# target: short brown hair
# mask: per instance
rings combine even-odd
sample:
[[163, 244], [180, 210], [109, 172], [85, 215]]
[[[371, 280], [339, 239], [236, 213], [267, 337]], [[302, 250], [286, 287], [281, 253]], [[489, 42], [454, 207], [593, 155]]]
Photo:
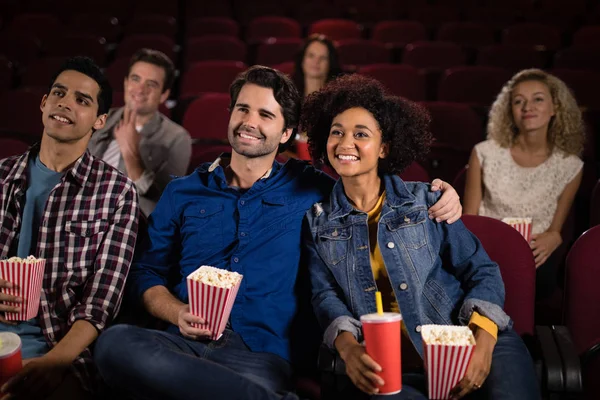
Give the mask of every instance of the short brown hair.
[[293, 134], [287, 142], [279, 146], [279, 153], [283, 152], [287, 148], [294, 137], [298, 124], [300, 113], [301, 101], [301, 97], [294, 84], [288, 76], [277, 70], [264, 66], [256, 65], [239, 74], [230, 86], [230, 113], [234, 108], [241, 90], [244, 85], [248, 83], [272, 90], [274, 98], [281, 107], [284, 120], [284, 129], [293, 129]]
[[163, 93], [171, 88], [174, 82], [175, 74], [175, 66], [169, 57], [161, 51], [145, 48], [139, 50], [131, 57], [129, 65], [128, 76], [134, 64], [138, 62], [144, 62], [152, 64], [162, 68], [165, 72], [165, 78], [162, 90]]

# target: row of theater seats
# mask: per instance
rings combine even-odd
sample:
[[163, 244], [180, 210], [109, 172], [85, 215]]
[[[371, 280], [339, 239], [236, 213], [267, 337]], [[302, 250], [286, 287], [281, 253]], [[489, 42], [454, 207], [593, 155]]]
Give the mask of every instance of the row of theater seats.
[[[552, 52], [527, 44], [495, 44], [472, 47], [450, 41], [439, 41], [411, 40], [394, 48], [395, 43], [386, 43], [363, 39], [342, 39], [335, 42], [342, 65], [351, 70], [363, 65], [381, 63], [403, 63], [422, 68], [444, 68], [463, 65], [495, 66], [516, 70], [528, 67], [589, 69], [600, 71], [600, 56], [595, 45], [575, 45]], [[274, 38], [255, 45], [249, 45], [235, 37], [223, 35], [212, 35], [190, 39], [183, 48], [178, 48], [172, 40], [160, 35], [128, 35], [113, 52], [115, 59], [111, 64], [122, 62], [140, 48], [149, 47], [162, 51], [174, 60], [181, 59], [181, 69], [185, 71], [195, 62], [211, 60], [223, 60], [238, 61], [251, 64], [274, 65], [294, 61], [305, 40], [300, 38]], [[42, 69], [42, 65], [61, 59], [68, 55], [77, 54], [87, 55], [106, 66], [107, 53], [104, 45], [97, 38], [86, 36], [69, 36], [59, 38], [46, 47], [45, 57], [32, 60], [33, 52], [27, 55], [29, 46], [25, 45], [13, 51], [0, 40], [0, 47], [7, 55], [2, 64], [11, 69], [10, 59], [30, 60], [20, 64], [19, 72], [22, 84], [28, 84], [29, 75], [35, 77], [37, 70]], [[600, 25], [598, 29], [600, 44]]]
[[[446, 21], [467, 20], [506, 24], [521, 20], [528, 20], [554, 23], [559, 22], [565, 23], [576, 18], [594, 22], [599, 14], [597, 4], [583, 0], [569, 1], [569, 8], [563, 8], [563, 3], [559, 0], [482, 0], [372, 0], [368, 2], [357, 0], [327, 0], [300, 2], [289, 0], [257, 0], [250, 2], [240, 0], [215, 2], [142, 0], [129, 1], [105, 0], [98, 12], [109, 14], [124, 22], [130, 22], [136, 15], [147, 14], [157, 14], [189, 20], [197, 17], [208, 16], [231, 17], [245, 25], [258, 16], [266, 15], [289, 16], [306, 25], [319, 19], [330, 18], [352, 18], [358, 21], [369, 23], [390, 19], [409, 19], [418, 20], [434, 26]], [[10, 15], [25, 11], [32, 12], [53, 12], [57, 9], [61, 9], [61, 18], [67, 19], [78, 13], [88, 13], [89, 9], [76, 0], [62, 0], [51, 2], [45, 0], [3, 1], [13, 5], [3, 8], [3, 13]]]
[[[403, 96], [415, 101], [434, 100], [467, 103], [487, 107], [491, 105], [502, 86], [519, 68], [506, 68], [490, 66], [447, 66], [452, 63], [452, 58], [444, 58], [444, 45], [432, 43], [418, 43], [410, 46], [416, 55], [410, 60], [418, 65], [384, 63], [357, 67], [356, 71], [380, 80], [392, 93]], [[202, 61], [191, 64], [181, 75], [177, 99], [181, 102], [208, 92], [227, 93], [230, 84], [239, 73], [246, 69], [247, 65], [239, 61]], [[600, 70], [579, 70], [567, 68], [556, 68], [549, 71], [566, 82], [574, 93], [580, 106], [588, 108], [600, 108], [600, 99], [596, 94], [596, 89], [600, 84]], [[32, 89], [45, 88], [51, 76], [51, 72], [57, 69], [65, 58], [59, 57], [43, 59], [24, 71], [21, 82], [21, 89]], [[106, 72], [115, 92], [119, 92], [128, 69], [129, 59], [123, 58], [110, 65]], [[15, 91], [10, 89], [14, 78], [9, 67], [3, 68], [0, 62], [0, 86], [4, 84], [4, 90], [0, 89], [0, 96], [13, 96]], [[294, 62], [270, 65], [291, 75], [294, 68]], [[427, 59], [427, 54], [437, 55], [435, 59]], [[434, 49], [440, 49], [439, 54], [432, 50]], [[534, 64], [526, 67], [541, 67]]]
[[[103, 66], [108, 58], [107, 46], [115, 58], [127, 57], [137, 49], [149, 43], [175, 60], [182, 49], [184, 66], [194, 61], [213, 59], [247, 61], [248, 45], [251, 49], [262, 43], [262, 52], [282, 53], [278, 60], [265, 62], [260, 56], [256, 62], [265, 63], [276, 63], [290, 60], [296, 52], [303, 35], [299, 23], [291, 19], [282, 17], [261, 17], [253, 21], [247, 30], [245, 42], [239, 39], [239, 27], [233, 20], [226, 18], [201, 18], [188, 28], [188, 33], [179, 46], [175, 36], [177, 25], [173, 17], [157, 16], [144, 16], [128, 27], [126, 35], [114, 50], [109, 32], [94, 33], [54, 28], [60, 22], [52, 15], [34, 15], [21, 15], [0, 33], [0, 51], [11, 61], [18, 62], [21, 66], [28, 65], [42, 55], [53, 57], [77, 53], [89, 55]], [[362, 26], [351, 20], [329, 19], [316, 22], [310, 26], [307, 33], [322, 33], [341, 43], [342, 47], [349, 46], [348, 55], [358, 46], [362, 46], [372, 60], [368, 63], [399, 61], [398, 50], [410, 43], [432, 40], [451, 43], [471, 49], [500, 44], [539, 51], [556, 51], [569, 45], [580, 52], [585, 49], [593, 49], [600, 40], [600, 26], [585, 26], [580, 28], [567, 41], [559, 29], [553, 26], [534, 23], [525, 23], [507, 26], [499, 39], [490, 26], [483, 23], [467, 22], [451, 22], [440, 25], [437, 35], [430, 35], [422, 23], [415, 21], [387, 21], [376, 24], [369, 40], [362, 37]], [[342, 53], [342, 60], [347, 64], [356, 64], [344, 58]], [[591, 57], [595, 52], [589, 51]]]

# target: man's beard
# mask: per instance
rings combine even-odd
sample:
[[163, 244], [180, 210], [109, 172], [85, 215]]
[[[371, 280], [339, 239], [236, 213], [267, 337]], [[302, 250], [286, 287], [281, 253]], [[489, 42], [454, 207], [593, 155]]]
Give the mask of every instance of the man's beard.
[[[230, 140], [230, 144], [235, 152], [248, 158], [257, 158], [266, 156], [271, 154], [277, 150], [279, 146], [279, 140], [275, 143], [270, 143], [267, 137], [260, 130], [252, 131], [252, 134], [247, 130], [242, 130], [238, 128], [234, 131], [233, 136]], [[261, 137], [257, 140], [257, 144], [251, 147], [239, 144], [240, 132], [248, 132], [248, 135]]]

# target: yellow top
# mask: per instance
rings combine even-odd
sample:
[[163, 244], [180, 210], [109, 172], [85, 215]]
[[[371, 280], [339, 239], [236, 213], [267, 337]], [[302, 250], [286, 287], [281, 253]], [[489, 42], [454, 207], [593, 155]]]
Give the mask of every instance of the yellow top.
[[[382, 254], [378, 245], [377, 236], [378, 223], [381, 216], [385, 195], [385, 191], [380, 197], [376, 205], [368, 214], [369, 238], [371, 266], [378, 290], [381, 292], [384, 311], [400, 312], [399, 306], [395, 297], [384, 262]], [[469, 324], [470, 328], [478, 327], [483, 329], [497, 339], [498, 327], [494, 322], [476, 312], [473, 312], [470, 319]], [[406, 328], [403, 323], [403, 330]]]

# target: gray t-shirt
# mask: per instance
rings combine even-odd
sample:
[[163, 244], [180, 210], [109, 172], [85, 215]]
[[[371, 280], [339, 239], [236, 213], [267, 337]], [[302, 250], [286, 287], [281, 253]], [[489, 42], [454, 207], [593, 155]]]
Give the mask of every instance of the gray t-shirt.
[[63, 174], [49, 169], [40, 161], [39, 154], [34, 158], [30, 156], [27, 169], [27, 178], [28, 186], [26, 191], [22, 222], [19, 236], [17, 252], [18, 257], [25, 258], [30, 255], [36, 250], [37, 238], [41, 219], [43, 215], [46, 203], [50, 193], [55, 186], [60, 182]]

